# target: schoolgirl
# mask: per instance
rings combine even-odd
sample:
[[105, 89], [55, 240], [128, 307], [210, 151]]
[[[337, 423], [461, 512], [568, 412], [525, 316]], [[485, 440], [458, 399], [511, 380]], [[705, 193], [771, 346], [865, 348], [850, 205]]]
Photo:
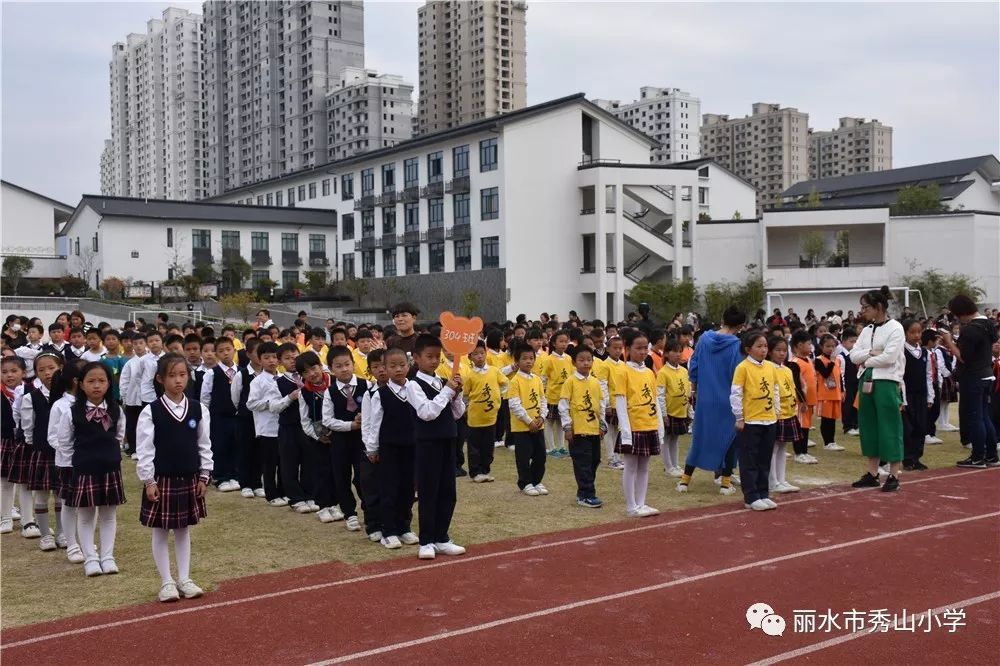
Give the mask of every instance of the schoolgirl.
[[793, 444], [801, 438], [801, 431], [798, 417], [799, 405], [796, 378], [791, 367], [787, 365], [788, 347], [784, 337], [775, 335], [768, 339], [768, 358], [770, 363], [774, 365], [779, 394], [780, 406], [769, 476], [769, 490], [778, 493], [790, 493], [799, 491], [799, 487], [793, 485], [787, 481], [786, 474], [787, 459], [786, 448], [788, 444]]
[[[48, 438], [51, 405], [62, 397], [67, 388], [67, 383], [75, 381], [75, 367], [63, 373], [64, 357], [53, 352], [43, 352], [36, 357], [34, 366], [37, 379], [39, 385], [28, 394], [22, 402], [21, 413], [21, 424], [26, 444], [30, 449], [28, 489], [33, 492], [35, 519], [41, 533], [39, 547], [43, 552], [67, 547], [67, 539], [63, 533], [62, 522], [61, 478], [55, 464], [55, 451]], [[55, 495], [55, 536], [51, 533], [49, 524], [48, 503], [50, 493]]]
[[608, 429], [604, 437], [608, 468], [618, 470], [624, 469], [624, 464], [618, 455], [613, 451], [619, 432], [617, 414], [612, 398], [612, 389], [616, 381], [620, 381], [620, 376], [624, 372], [625, 362], [622, 358], [624, 351], [624, 344], [621, 338], [616, 335], [608, 340], [606, 348], [607, 356], [599, 365], [595, 365], [593, 373], [601, 383], [603, 397], [607, 405], [605, 416]]
[[736, 420], [737, 443], [745, 508], [755, 511], [764, 511], [777, 508], [777, 504], [769, 498], [769, 474], [776, 432], [776, 425], [780, 412], [780, 397], [775, 366], [766, 362], [768, 343], [763, 333], [752, 332], [745, 335], [742, 341], [742, 350], [747, 356], [736, 368], [732, 382], [730, 397], [730, 404]]
[[687, 369], [681, 363], [682, 344], [677, 339], [672, 339], [665, 346], [665, 360], [657, 375], [657, 393], [660, 410], [664, 417], [664, 438], [663, 455], [665, 472], [671, 477], [680, 478], [683, 474], [683, 467], [679, 464], [678, 441], [680, 436], [687, 433], [690, 426], [690, 403], [691, 387]]
[[920, 460], [924, 452], [925, 439], [927, 435], [927, 424], [930, 407], [933, 403], [934, 390], [930, 370], [928, 350], [921, 345], [923, 327], [921, 323], [913, 318], [902, 322], [905, 336], [904, 349], [905, 366], [903, 378], [903, 389], [905, 398], [903, 414], [904, 448], [903, 469], [907, 471], [921, 471], [929, 469]]
[[2, 395], [0, 402], [0, 427], [2, 431], [0, 438], [0, 534], [13, 532], [13, 496], [17, 489], [22, 513], [20, 517], [22, 525], [21, 533], [24, 538], [38, 538], [41, 533], [34, 521], [31, 494], [26, 485], [29, 478], [29, 459], [30, 451], [25, 444], [20, 432], [20, 412], [24, 394], [24, 380], [25, 364], [23, 359], [13, 354], [0, 360], [0, 388]]
[[817, 386], [815, 365], [810, 359], [813, 349], [812, 336], [806, 331], [802, 329], [793, 332], [790, 343], [792, 355], [789, 365], [795, 364], [797, 371], [798, 387], [800, 392], [798, 396], [799, 404], [806, 406], [799, 409], [798, 416], [801, 428], [800, 439], [794, 443], [795, 462], [803, 464], [817, 464], [818, 460], [808, 452], [808, 440], [812, 422], [813, 413], [817, 400], [816, 396]]
[[820, 429], [824, 444], [824, 449], [830, 451], [843, 451], [844, 447], [835, 443], [836, 423], [842, 416], [842, 404], [843, 398], [841, 360], [836, 353], [837, 341], [835, 337], [825, 333], [820, 339], [819, 352], [814, 360], [814, 368], [816, 372], [816, 393], [817, 411], [820, 417]]
[[645, 504], [647, 490], [650, 457], [659, 455], [663, 434], [663, 418], [657, 399], [657, 383], [655, 373], [644, 365], [649, 346], [648, 338], [641, 331], [631, 330], [623, 337], [629, 359], [619, 381], [615, 383], [613, 392], [619, 424], [620, 434], [614, 450], [624, 457], [623, 486], [627, 516], [643, 517], [655, 515], [660, 511]]
[[[546, 403], [555, 406], [559, 401], [563, 384], [575, 370], [569, 354], [565, 353], [570, 340], [568, 332], [564, 330], [559, 330], [552, 335], [549, 341], [549, 353], [545, 360], [541, 376], [546, 394]], [[569, 454], [563, 444], [563, 435], [558, 409], [550, 409], [545, 431], [547, 453], [555, 457], [563, 457]]]

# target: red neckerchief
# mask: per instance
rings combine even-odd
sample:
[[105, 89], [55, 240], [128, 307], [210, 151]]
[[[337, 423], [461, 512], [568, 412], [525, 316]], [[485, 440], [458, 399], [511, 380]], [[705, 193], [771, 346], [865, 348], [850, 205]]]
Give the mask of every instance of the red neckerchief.
[[323, 384], [312, 384], [308, 382], [304, 382], [303, 387], [307, 390], [314, 393], [320, 393], [326, 391], [330, 385], [330, 376], [325, 373], [323, 375]]
[[2, 390], [2, 394], [9, 402], [14, 403], [14, 392], [8, 387], [4, 384], [0, 384], [0, 390]]

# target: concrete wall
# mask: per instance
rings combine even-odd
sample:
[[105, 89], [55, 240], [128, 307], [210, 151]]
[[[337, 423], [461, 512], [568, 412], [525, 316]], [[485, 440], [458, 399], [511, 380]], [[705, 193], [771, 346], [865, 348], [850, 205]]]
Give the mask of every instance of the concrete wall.
[[972, 185], [949, 204], [952, 210], [963, 210], [1000, 211], [1000, 191], [992, 189], [990, 183], [976, 172], [974, 176], [975, 181]]
[[16, 188], [3, 183], [0, 201], [0, 216], [2, 216], [2, 253], [7, 254], [36, 255], [52, 255], [55, 251], [55, 233], [53, 204]]
[[694, 245], [696, 271], [695, 278], [698, 285], [702, 287], [707, 284], [719, 281], [742, 281], [747, 277], [746, 265], [755, 264], [759, 267], [761, 263], [761, 235], [760, 224], [754, 220], [750, 222], [703, 222], [696, 225], [697, 241]]
[[[436, 320], [441, 311], [448, 310], [461, 314], [463, 303], [463, 294], [469, 290], [479, 293], [480, 305], [478, 315], [486, 322], [513, 319], [514, 315], [508, 316], [509, 307], [506, 301], [506, 270], [501, 268], [452, 273], [440, 273], [371, 279], [367, 280], [368, 293], [362, 300], [363, 307], [382, 308], [404, 300], [411, 302], [421, 310], [420, 320]], [[385, 282], [392, 279], [403, 289], [391, 294], [388, 305], [384, 296], [380, 291]], [[366, 321], [375, 318], [345, 314], [342, 317], [352, 321]], [[354, 303], [343, 303], [343, 309], [350, 309], [358, 305]], [[526, 313], [535, 318], [541, 310], [536, 311], [527, 310]]]

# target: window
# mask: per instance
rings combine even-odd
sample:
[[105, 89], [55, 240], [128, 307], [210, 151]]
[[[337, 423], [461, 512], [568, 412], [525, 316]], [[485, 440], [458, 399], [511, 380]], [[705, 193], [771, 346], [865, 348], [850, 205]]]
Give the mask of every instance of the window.
[[342, 256], [343, 275], [345, 279], [353, 279], [355, 276], [355, 272], [354, 267], [355, 257], [354, 253], [347, 253]]
[[499, 265], [499, 237], [487, 237], [481, 239], [482, 263], [482, 268], [497, 268]]
[[281, 233], [281, 248], [283, 253], [287, 252], [290, 253], [298, 253], [298, 233]]
[[295, 187], [291, 188], [288, 188], [287, 192], [288, 194], [288, 205], [294, 208], [295, 198]]
[[382, 232], [384, 235], [396, 234], [396, 222], [395, 207], [391, 208], [382, 208], [383, 222]]
[[362, 212], [362, 238], [370, 238], [374, 237], [375, 222], [374, 219], [374, 210], [366, 210]]
[[298, 271], [282, 271], [282, 280], [281, 287], [286, 291], [294, 289], [298, 287], [299, 279], [299, 275]]
[[326, 236], [323, 234], [309, 234], [309, 250], [310, 254], [326, 255]]
[[395, 248], [383, 250], [383, 277], [391, 277], [396, 276], [397, 266], [397, 252]]
[[283, 195], [283, 191], [278, 191], [274, 194], [275, 198], [275, 206], [284, 206]]
[[251, 251], [264, 252], [269, 251], [269, 232], [251, 232]]
[[429, 243], [429, 271], [433, 273], [436, 272], [444, 272], [445, 256], [445, 245], [443, 242]]
[[304, 201], [306, 198], [306, 185], [298, 185], [298, 201]]
[[441, 182], [443, 175], [443, 153], [440, 151], [428, 154], [427, 160], [428, 164], [428, 183], [434, 183]]
[[480, 141], [480, 171], [483, 172], [497, 170], [498, 156], [497, 138]]
[[330, 179], [323, 179], [321, 182], [321, 190], [322, 196], [330, 196]]
[[405, 269], [407, 275], [420, 273], [420, 246], [418, 245], [405, 246]]
[[345, 240], [353, 240], [355, 235], [354, 226], [354, 218], [353, 214], [346, 214], [341, 217], [342, 238]]
[[268, 206], [272, 206], [273, 204], [273, 194], [269, 192], [266, 196], [266, 205]]
[[253, 288], [256, 289], [260, 288], [262, 284], [270, 279], [268, 270], [253, 270], [251, 276], [251, 280]]
[[372, 167], [361, 171], [361, 196], [369, 196], [373, 194], [374, 190], [374, 171]]
[[98, 239], [98, 235], [95, 233], [92, 239], [92, 249], [95, 253], [99, 251]]
[[256, 205], [260, 206], [264, 205], [264, 195], [257, 195], [256, 200]]
[[455, 257], [455, 271], [466, 271], [471, 269], [471, 240], [463, 240], [455, 241], [454, 245]]
[[481, 220], [491, 220], [498, 219], [499, 213], [499, 196], [497, 187], [481, 189]]
[[433, 229], [443, 227], [444, 219], [444, 215], [443, 198], [434, 198], [428, 200], [429, 214], [429, 228]]
[[374, 250], [370, 250], [361, 252], [362, 260], [362, 277], [367, 278], [371, 278], [375, 276], [375, 254]]
[[166, 245], [168, 247], [173, 247], [173, 229], [168, 227], [166, 230], [167, 234], [167, 238]]
[[75, 240], [75, 254], [76, 256], [80, 256], [80, 240], [78, 236]]
[[420, 226], [419, 219], [419, 203], [414, 202], [405, 204], [404, 210], [405, 232], [418, 231]]
[[418, 158], [410, 158], [404, 161], [404, 187], [407, 188], [419, 186], [419, 162]]
[[221, 233], [221, 246], [222, 250], [234, 250], [238, 251], [240, 248], [240, 231], [223, 230]]
[[317, 195], [317, 186], [315, 182], [313, 182], [308, 184], [308, 193], [309, 199], [315, 199]]
[[699, 204], [707, 205], [709, 202], [709, 192], [708, 188], [704, 187], [699, 187], [698, 190]]
[[353, 199], [353, 174], [346, 174], [341, 177], [341, 192], [342, 200], [348, 200]]
[[469, 176], [469, 145], [463, 145], [453, 149], [453, 177]]
[[470, 195], [466, 193], [462, 194], [454, 195], [453, 208], [454, 223], [456, 226], [461, 225], [468, 225], [470, 222]]
[[192, 245], [193, 249], [210, 249], [210, 230], [193, 229], [192, 232]]
[[382, 165], [382, 192], [389, 192], [393, 191], [395, 187], [394, 176], [394, 164]]

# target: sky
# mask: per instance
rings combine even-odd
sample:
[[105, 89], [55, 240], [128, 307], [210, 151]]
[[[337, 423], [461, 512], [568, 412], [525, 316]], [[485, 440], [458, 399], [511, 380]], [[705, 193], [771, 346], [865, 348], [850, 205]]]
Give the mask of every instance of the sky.
[[[778, 103], [809, 113], [811, 128], [833, 129], [842, 115], [876, 118], [894, 128], [894, 167], [1000, 152], [1000, 3], [743, 3], [551, 2], [529, 1], [527, 15], [528, 104], [582, 91], [589, 97], [632, 101], [644, 85], [681, 88], [701, 98], [703, 112], [748, 116], [755, 101]], [[145, 32], [145, 23], [171, 5], [200, 12], [200, 3], [2, 2], [0, 174], [6, 180], [73, 205], [85, 193], [100, 193], [100, 153], [110, 128], [108, 66], [112, 44], [132, 32]], [[422, 3], [367, 2], [365, 8], [366, 66], [417, 82], [416, 8]]]

